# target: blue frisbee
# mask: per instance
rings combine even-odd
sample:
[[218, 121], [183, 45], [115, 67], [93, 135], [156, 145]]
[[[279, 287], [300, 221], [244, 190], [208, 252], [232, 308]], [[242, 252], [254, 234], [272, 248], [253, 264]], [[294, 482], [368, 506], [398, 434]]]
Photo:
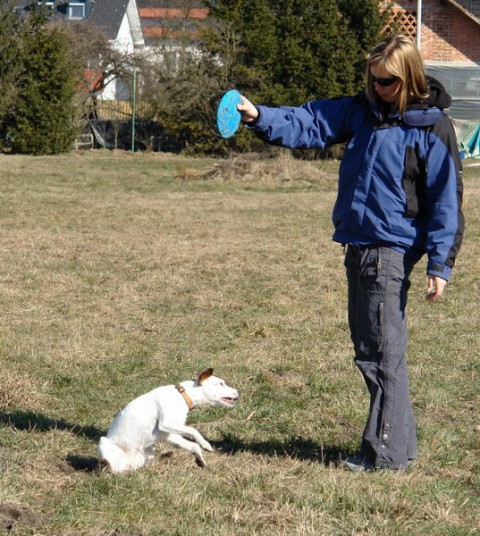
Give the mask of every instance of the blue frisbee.
[[218, 131], [223, 138], [229, 138], [234, 135], [240, 125], [241, 115], [236, 106], [242, 102], [240, 93], [236, 90], [230, 90], [225, 93], [218, 104], [216, 122]]

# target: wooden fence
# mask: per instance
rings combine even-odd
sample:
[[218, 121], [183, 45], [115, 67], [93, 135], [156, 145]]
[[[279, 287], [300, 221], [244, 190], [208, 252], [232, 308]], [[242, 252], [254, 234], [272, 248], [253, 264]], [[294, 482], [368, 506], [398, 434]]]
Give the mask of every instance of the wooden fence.
[[[93, 115], [102, 120], [123, 121], [131, 119], [132, 115], [132, 104], [128, 101], [117, 101], [97, 100], [94, 105], [92, 102], [89, 107]], [[136, 105], [135, 114], [137, 119], [152, 119], [151, 107], [145, 103], [139, 102]]]

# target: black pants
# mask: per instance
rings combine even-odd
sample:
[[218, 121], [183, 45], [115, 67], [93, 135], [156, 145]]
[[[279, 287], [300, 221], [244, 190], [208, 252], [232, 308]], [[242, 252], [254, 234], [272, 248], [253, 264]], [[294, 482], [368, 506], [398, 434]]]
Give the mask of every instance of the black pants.
[[373, 246], [348, 246], [345, 263], [348, 285], [348, 311], [349, 325], [355, 353], [355, 362], [364, 377], [370, 396], [369, 416], [362, 437], [362, 453], [375, 466], [396, 469], [406, 468], [409, 460], [417, 456], [416, 426], [411, 405], [405, 353], [408, 341], [405, 312], [410, 273], [416, 261], [390, 248]]

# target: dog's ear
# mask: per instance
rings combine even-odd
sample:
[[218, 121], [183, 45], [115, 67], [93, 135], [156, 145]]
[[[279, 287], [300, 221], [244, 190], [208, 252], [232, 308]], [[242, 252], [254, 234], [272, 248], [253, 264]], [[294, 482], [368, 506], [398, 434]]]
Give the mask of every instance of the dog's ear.
[[203, 381], [204, 381], [210, 377], [213, 373], [213, 368], [209, 368], [200, 373], [200, 374], [198, 378], [198, 383], [201, 385]]

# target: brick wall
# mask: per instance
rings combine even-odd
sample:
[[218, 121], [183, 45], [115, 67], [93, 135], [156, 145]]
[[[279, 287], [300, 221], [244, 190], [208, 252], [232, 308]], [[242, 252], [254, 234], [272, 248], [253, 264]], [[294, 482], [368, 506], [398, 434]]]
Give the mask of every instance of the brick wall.
[[[480, 24], [474, 20], [461, 10], [455, 7], [444, 0], [422, 0], [421, 52], [425, 61], [439, 61], [480, 63]], [[417, 0], [400, 0], [393, 3], [397, 19], [403, 23], [404, 32], [414, 39], [416, 35], [416, 24], [411, 21], [416, 20]]]

